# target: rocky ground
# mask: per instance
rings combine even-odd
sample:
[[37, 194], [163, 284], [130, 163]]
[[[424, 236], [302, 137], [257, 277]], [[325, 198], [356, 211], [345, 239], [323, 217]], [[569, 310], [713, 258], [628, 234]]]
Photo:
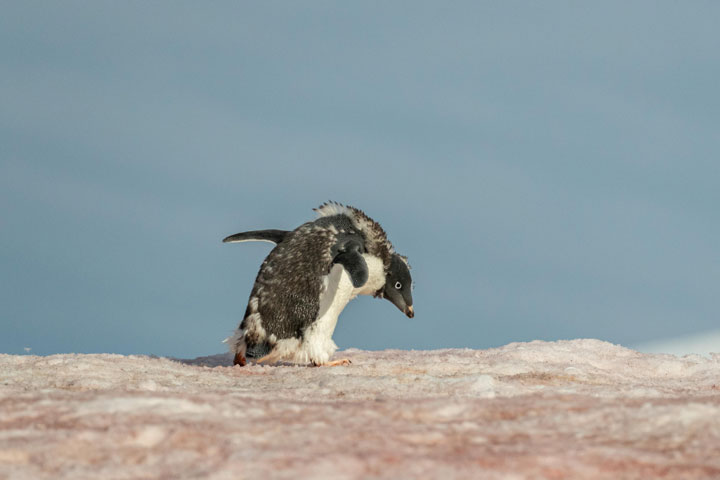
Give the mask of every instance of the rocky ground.
[[0, 355], [0, 479], [162, 479], [199, 478], [239, 480], [261, 478], [362, 479], [443, 478], [603, 478], [720, 478], [720, 354], [710, 358], [644, 354], [596, 340], [517, 343], [489, 350], [379, 351], [348, 350], [340, 354], [353, 360], [347, 367], [249, 366], [232, 368], [225, 354], [191, 360], [115, 355], [57, 355], [45, 357]]

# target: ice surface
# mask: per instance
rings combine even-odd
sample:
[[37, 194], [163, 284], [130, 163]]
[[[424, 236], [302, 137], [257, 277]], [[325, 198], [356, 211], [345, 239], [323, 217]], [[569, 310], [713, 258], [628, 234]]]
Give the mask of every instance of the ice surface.
[[594, 339], [569, 341], [517, 343], [490, 350], [380, 351], [347, 350], [339, 354], [354, 362], [346, 367], [250, 366], [232, 368], [226, 355], [179, 361], [163, 358], [111, 355], [0, 356], [0, 478], [23, 479], [207, 478], [212, 479], [295, 478], [332, 479], [379, 478], [720, 478], [720, 356], [705, 357], [643, 354]]

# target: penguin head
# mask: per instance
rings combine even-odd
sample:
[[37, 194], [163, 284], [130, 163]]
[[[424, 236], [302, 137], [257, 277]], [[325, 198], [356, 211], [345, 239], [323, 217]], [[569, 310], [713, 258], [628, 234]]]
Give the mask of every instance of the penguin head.
[[389, 268], [387, 269], [384, 287], [378, 292], [378, 296], [387, 299], [410, 318], [414, 318], [414, 312], [412, 296], [412, 279], [407, 261], [401, 256], [397, 254], [393, 254]]

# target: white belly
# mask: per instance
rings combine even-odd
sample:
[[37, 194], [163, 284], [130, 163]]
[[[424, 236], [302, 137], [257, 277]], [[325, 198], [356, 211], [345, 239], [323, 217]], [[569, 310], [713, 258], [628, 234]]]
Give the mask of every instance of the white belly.
[[327, 288], [321, 296], [318, 317], [316, 321], [306, 329], [299, 354], [298, 361], [310, 361], [316, 364], [327, 363], [338, 347], [332, 339], [339, 315], [348, 303], [354, 296], [351, 278], [342, 265], [336, 264], [327, 277]]

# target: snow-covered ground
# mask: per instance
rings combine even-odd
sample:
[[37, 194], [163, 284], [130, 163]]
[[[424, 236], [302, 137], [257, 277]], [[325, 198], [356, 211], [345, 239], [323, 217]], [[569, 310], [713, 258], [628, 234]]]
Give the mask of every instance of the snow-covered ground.
[[229, 366], [229, 357], [221, 355], [185, 361], [139, 356], [102, 355], [0, 356], [0, 479], [156, 479], [207, 478], [211, 479], [298, 478], [328, 479], [397, 478], [720, 478], [720, 355], [679, 357], [642, 353], [596, 340], [570, 341], [517, 343], [490, 350], [380, 351], [349, 350], [340, 353], [354, 362], [348, 367]]

